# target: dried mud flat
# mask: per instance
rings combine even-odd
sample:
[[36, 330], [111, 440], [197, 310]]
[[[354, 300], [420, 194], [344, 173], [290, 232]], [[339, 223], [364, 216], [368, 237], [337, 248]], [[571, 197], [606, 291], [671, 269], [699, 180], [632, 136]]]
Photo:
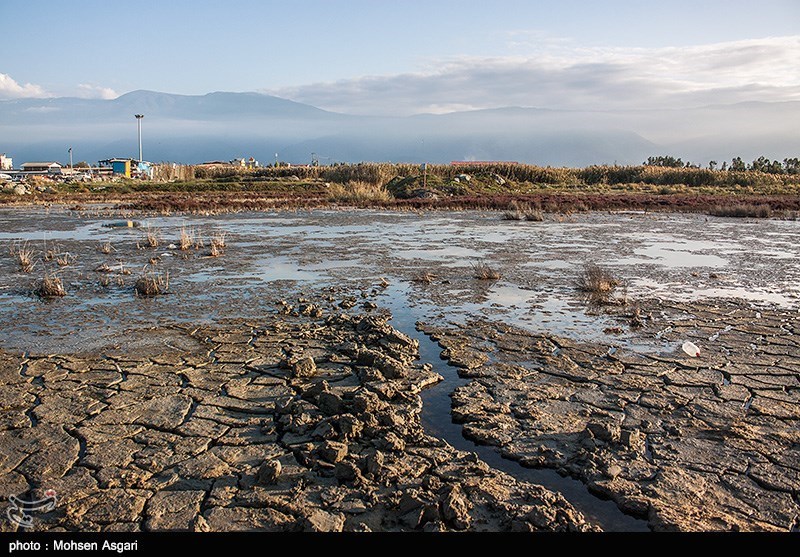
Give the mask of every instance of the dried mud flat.
[[[34, 512], [34, 530], [488, 530], [798, 530], [800, 488], [800, 345], [798, 339], [796, 223], [707, 221], [696, 216], [590, 214], [539, 223], [510, 223], [486, 213], [403, 214], [355, 211], [151, 218], [139, 228], [108, 227], [110, 216], [53, 211], [0, 210], [1, 239], [39, 252], [35, 273], [22, 273], [13, 257], [0, 257], [0, 401], [0, 512], [11, 494], [29, 502], [54, 489], [59, 503], [51, 513]], [[589, 260], [603, 261], [628, 284], [629, 304], [591, 312], [573, 285], [578, 271]], [[170, 294], [152, 299], [137, 298], [131, 286], [141, 268], [170, 275]], [[181, 249], [170, 245], [185, 229], [206, 237], [227, 233], [226, 254], [210, 258], [204, 248]], [[44, 303], [32, 298], [29, 287], [44, 269], [53, 269], [65, 281], [66, 297]], [[478, 280], [472, 268], [475, 261], [491, 264], [504, 278], [496, 281]], [[46, 247], [72, 257], [63, 269], [43, 258]], [[151, 225], [163, 240], [159, 247], [139, 246]], [[701, 347], [701, 358], [688, 358], [679, 349], [689, 339]], [[709, 301], [711, 296], [741, 296], [751, 301]], [[0, 530], [16, 528], [2, 517]], [[417, 279], [424, 270], [433, 282]]]
[[[155, 328], [146, 334], [137, 351], [111, 351], [95, 357], [0, 353], [3, 413], [0, 437], [0, 492], [42, 497], [45, 490], [55, 490], [60, 502], [53, 512], [36, 515], [34, 530], [94, 531], [186, 530], [203, 531], [252, 530], [282, 531], [459, 530], [517, 531], [546, 530], [578, 531], [595, 530], [561, 496], [493, 470], [477, 458], [424, 433], [419, 421], [420, 389], [441, 379], [427, 367], [414, 364], [418, 343], [388, 325], [382, 317], [323, 312], [320, 306], [305, 302], [295, 312], [317, 316], [279, 315], [259, 323], [232, 321], [209, 328]], [[1, 530], [17, 528], [3, 520]]]
[[615, 501], [624, 512], [647, 518], [651, 529], [688, 531], [747, 530], [789, 531], [800, 526], [800, 342], [797, 311], [756, 310], [743, 303], [701, 304], [652, 303], [643, 307], [650, 316], [643, 332], [680, 343], [688, 339], [704, 347], [698, 359], [677, 352], [671, 355], [635, 354], [547, 335], [537, 335], [497, 323], [475, 322], [448, 328], [423, 327], [445, 350], [443, 354], [470, 382], [453, 393], [453, 418], [463, 424], [463, 434], [479, 443], [497, 446], [504, 456], [527, 466], [555, 468], [587, 483], [592, 491]]

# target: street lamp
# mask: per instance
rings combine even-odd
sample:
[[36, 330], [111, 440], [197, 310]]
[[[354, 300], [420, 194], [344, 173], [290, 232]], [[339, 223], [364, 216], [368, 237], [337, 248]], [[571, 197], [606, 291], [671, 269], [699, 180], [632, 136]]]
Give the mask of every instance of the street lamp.
[[139, 162], [143, 161], [142, 153], [142, 149], [141, 126], [141, 121], [145, 116], [142, 114], [135, 114], [135, 118], [137, 119], [138, 134], [139, 152]]

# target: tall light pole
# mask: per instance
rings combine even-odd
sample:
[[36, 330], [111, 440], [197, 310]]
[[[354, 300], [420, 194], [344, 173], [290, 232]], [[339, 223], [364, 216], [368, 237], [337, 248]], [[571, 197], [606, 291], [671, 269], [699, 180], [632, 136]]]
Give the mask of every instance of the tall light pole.
[[73, 153], [72, 147], [69, 147], [68, 151], [69, 155], [69, 166], [71, 170], [73, 167], [73, 158], [72, 151]]
[[142, 114], [136, 114], [135, 117], [137, 120], [138, 133], [139, 155], [139, 162], [143, 162], [142, 152], [142, 148], [141, 125], [141, 121], [145, 116]]

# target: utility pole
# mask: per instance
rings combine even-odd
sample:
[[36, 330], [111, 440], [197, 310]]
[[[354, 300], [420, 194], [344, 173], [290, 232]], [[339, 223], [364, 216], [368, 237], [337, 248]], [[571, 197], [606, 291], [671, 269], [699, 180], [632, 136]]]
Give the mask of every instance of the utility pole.
[[142, 149], [141, 123], [141, 121], [145, 116], [142, 114], [135, 114], [135, 118], [137, 119], [138, 137], [139, 153], [139, 162], [143, 162]]
[[72, 147], [69, 147], [68, 151], [69, 155], [69, 166], [71, 170], [73, 167], [73, 157], [72, 153], [73, 151]]
[[275, 153], [275, 168], [279, 167], [278, 166], [278, 153]]
[[423, 188], [426, 189], [427, 187], [427, 163], [425, 162], [425, 158], [424, 137], [422, 140], [422, 154], [423, 162], [421, 166], [422, 166], [423, 172]]

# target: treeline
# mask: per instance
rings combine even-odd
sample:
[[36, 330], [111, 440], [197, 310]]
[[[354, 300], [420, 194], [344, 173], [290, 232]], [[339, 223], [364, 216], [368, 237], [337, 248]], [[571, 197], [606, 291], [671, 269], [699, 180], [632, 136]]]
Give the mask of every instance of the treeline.
[[[734, 157], [729, 164], [725, 160], [720, 167], [717, 161], [711, 160], [706, 167], [710, 170], [716, 170], [738, 172], [759, 172], [771, 174], [800, 174], [800, 158], [786, 158], [782, 161], [770, 159], [764, 156], [760, 156], [749, 164], [745, 163], [741, 157]], [[681, 158], [677, 158], [670, 156], [650, 156], [643, 164], [649, 166], [655, 166], [669, 168], [693, 168], [697, 169], [701, 167], [690, 162], [684, 163]]]

